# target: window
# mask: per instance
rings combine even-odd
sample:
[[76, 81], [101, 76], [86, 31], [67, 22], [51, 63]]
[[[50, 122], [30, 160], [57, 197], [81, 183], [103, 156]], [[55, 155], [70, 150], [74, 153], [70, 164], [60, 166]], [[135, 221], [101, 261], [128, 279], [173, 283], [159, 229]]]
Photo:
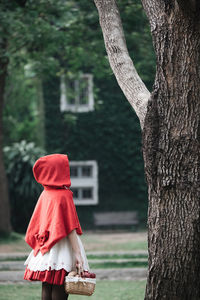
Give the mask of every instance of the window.
[[75, 201], [79, 200], [82, 201], [82, 204], [86, 203], [85, 202], [83, 203], [82, 199], [83, 201], [87, 200], [88, 202], [88, 200], [92, 201], [93, 204], [93, 187], [88, 187], [86, 188], [80, 187], [78, 188], [71, 188], [73, 192], [73, 197]]
[[82, 191], [82, 198], [85, 199], [92, 199], [93, 197], [92, 198], [92, 193], [93, 189], [91, 188], [83, 188]]
[[78, 177], [78, 167], [74, 166], [73, 165], [70, 169], [70, 173], [71, 177]]
[[79, 197], [79, 190], [76, 188], [74, 188], [73, 191], [73, 195], [74, 199], [78, 199]]
[[71, 161], [70, 164], [70, 169], [71, 185], [71, 189], [73, 192], [73, 198], [76, 205], [94, 205], [98, 204], [98, 169], [97, 162], [95, 161]]
[[71, 178], [74, 177], [92, 177], [93, 175], [93, 166], [91, 165], [78, 165], [76, 166], [70, 166], [70, 174]]
[[83, 166], [82, 169], [82, 176], [85, 177], [92, 177], [92, 166]]
[[68, 79], [68, 81], [64, 75], [61, 76], [61, 82], [60, 89], [61, 93], [60, 100], [60, 110], [63, 111], [82, 112], [86, 112], [94, 110], [93, 84], [93, 78], [92, 74], [83, 74], [77, 79], [74, 80]]

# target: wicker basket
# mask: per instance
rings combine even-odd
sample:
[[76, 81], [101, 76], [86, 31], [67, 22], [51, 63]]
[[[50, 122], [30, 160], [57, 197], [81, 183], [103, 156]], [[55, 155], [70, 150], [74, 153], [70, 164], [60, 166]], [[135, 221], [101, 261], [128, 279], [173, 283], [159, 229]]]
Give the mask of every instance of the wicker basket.
[[96, 283], [96, 279], [94, 278], [84, 278], [75, 276], [75, 277], [66, 276], [65, 279], [65, 285], [64, 283], [66, 293], [69, 294], [73, 294], [91, 296], [94, 292]]

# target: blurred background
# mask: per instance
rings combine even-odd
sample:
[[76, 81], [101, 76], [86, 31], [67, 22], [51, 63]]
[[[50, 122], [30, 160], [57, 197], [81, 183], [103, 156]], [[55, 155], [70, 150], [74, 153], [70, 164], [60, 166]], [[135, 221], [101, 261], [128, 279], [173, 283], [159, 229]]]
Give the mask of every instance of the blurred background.
[[[97, 275], [99, 281], [93, 299], [116, 300], [139, 300], [144, 298], [147, 261], [147, 239], [146, 234], [147, 212], [147, 188], [145, 180], [142, 153], [142, 136], [138, 118], [120, 89], [110, 67], [106, 53], [96, 8], [93, 1], [83, 0], [15, 0], [11, 1], [1, 0], [0, 6], [0, 171], [0, 300], [7, 300], [15, 298], [20, 299], [40, 299], [41, 290], [35, 285], [23, 281], [24, 261], [31, 249], [24, 241], [25, 231], [42, 188], [35, 180], [32, 173], [33, 164], [41, 156], [54, 153], [67, 154], [70, 162], [72, 187], [75, 202], [81, 225], [85, 233], [83, 240], [91, 268]], [[140, 0], [119, 0], [118, 3], [130, 55], [140, 76], [150, 91], [153, 83], [155, 71], [155, 59], [148, 22], [143, 10]], [[75, 296], [74, 300], [81, 298]]]
[[[43, 155], [54, 153], [63, 153], [69, 156], [71, 168], [72, 189], [74, 193], [74, 199], [82, 227], [88, 230], [98, 229], [102, 222], [94, 221], [102, 217], [99, 213], [132, 211], [136, 213], [139, 228], [146, 228], [147, 202], [147, 188], [144, 175], [141, 142], [141, 130], [137, 116], [125, 98], [116, 81], [109, 64], [98, 19], [98, 14], [93, 2], [85, 0], [67, 1], [58, 0], [38, 1], [2, 1], [0, 14], [1, 32], [1, 65], [3, 66], [1, 76], [1, 88], [4, 92], [2, 115], [1, 137], [3, 138], [3, 160], [8, 181], [9, 203], [11, 213], [10, 220], [14, 232], [25, 233], [32, 212], [42, 188], [35, 181], [32, 174], [32, 167], [36, 159]], [[141, 77], [150, 91], [153, 83], [155, 68], [155, 62], [148, 22], [140, 2], [136, 1], [123, 0], [118, 2], [125, 33], [130, 54]], [[2, 172], [1, 184], [6, 183]], [[114, 228], [120, 228], [120, 224], [114, 224]], [[104, 228], [110, 228], [108, 223]], [[5, 212], [7, 204], [4, 203]]]

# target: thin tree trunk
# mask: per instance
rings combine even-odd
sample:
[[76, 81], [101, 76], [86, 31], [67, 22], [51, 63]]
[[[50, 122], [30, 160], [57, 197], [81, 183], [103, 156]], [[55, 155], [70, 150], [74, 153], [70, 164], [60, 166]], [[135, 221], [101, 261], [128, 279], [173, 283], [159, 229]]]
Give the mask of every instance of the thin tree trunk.
[[44, 104], [43, 89], [42, 80], [38, 77], [35, 78], [35, 82], [37, 93], [37, 99], [38, 117], [38, 134], [37, 136], [38, 140], [38, 144], [43, 148], [41, 149], [45, 149], [45, 113]]
[[157, 70], [155, 82], [145, 121], [143, 136], [143, 151], [149, 195], [149, 206], [148, 221], [149, 231], [148, 235], [149, 251], [149, 269], [145, 300], [196, 300], [200, 299], [200, 173], [200, 49], [200, 26], [194, 11], [185, 13], [183, 7], [178, 5], [176, 1], [167, 2], [147, 0], [143, 3], [149, 17], [157, 60]]
[[[11, 229], [10, 216], [10, 211], [9, 200], [7, 182], [6, 172], [5, 171], [3, 159], [3, 150], [2, 152], [3, 144], [3, 114], [4, 98], [5, 86], [7, 70], [8, 60], [6, 57], [1, 57], [0, 60], [0, 233], [10, 233]], [[2, 46], [4, 50], [6, 46], [4, 42]]]

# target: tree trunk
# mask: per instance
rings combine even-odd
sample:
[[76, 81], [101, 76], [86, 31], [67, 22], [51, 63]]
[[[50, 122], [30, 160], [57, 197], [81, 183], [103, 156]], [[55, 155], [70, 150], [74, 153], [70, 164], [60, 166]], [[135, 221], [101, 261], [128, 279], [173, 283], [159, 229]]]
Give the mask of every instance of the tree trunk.
[[35, 78], [35, 82], [37, 93], [37, 100], [38, 118], [38, 133], [37, 135], [38, 143], [42, 149], [45, 149], [45, 111], [44, 104], [43, 89], [42, 80], [38, 77]]
[[150, 97], [150, 94], [143, 82], [139, 76], [135, 68], [132, 60], [129, 55], [124, 34], [120, 16], [118, 8], [115, 0], [94, 0], [98, 10], [99, 14], [99, 18], [100, 24], [102, 28], [104, 39], [105, 45], [109, 59], [110, 65], [117, 80], [119, 85], [127, 99], [135, 111], [140, 121], [141, 127], [143, 128], [145, 116], [146, 114], [147, 104]]
[[[5, 86], [7, 71], [8, 59], [5, 57], [1, 57], [0, 60], [0, 233], [11, 233], [10, 213], [9, 198], [8, 193], [7, 180], [3, 159], [3, 150], [2, 152], [3, 144], [3, 116], [4, 96]], [[1, 45], [5, 50], [5, 44]]]
[[[150, 23], [154, 47], [157, 59], [157, 68], [155, 81], [152, 94], [147, 106], [147, 111], [144, 122], [143, 139], [143, 152], [145, 167], [145, 172], [148, 185], [149, 200], [148, 223], [149, 230], [148, 234], [149, 266], [145, 300], [200, 300], [200, 294], [200, 17], [200, 2], [196, 0], [142, 0], [145, 9]], [[117, 40], [122, 41], [124, 37], [115, 0], [94, 0], [98, 9], [105, 42], [111, 66], [123, 90], [124, 77], [117, 71], [118, 63], [112, 59], [112, 53], [113, 39], [109, 39], [106, 35], [114, 36], [118, 31], [118, 39], [114, 39], [114, 47]], [[138, 97], [133, 82], [129, 80], [129, 85], [132, 89], [132, 98]], [[125, 55], [123, 65], [130, 60]], [[146, 111], [145, 102], [141, 100], [141, 105]], [[139, 118], [143, 118], [142, 114], [138, 113]], [[136, 110], [138, 105], [132, 105]], [[134, 79], [134, 69], [132, 75]]]
[[153, 41], [157, 59], [157, 71], [151, 99], [148, 104], [143, 133], [143, 153], [145, 165], [145, 171], [148, 184], [149, 200], [148, 223], [149, 270], [148, 274], [145, 300], [200, 300], [200, 28], [198, 12], [198, 7], [191, 6], [189, 11], [188, 2], [180, 1], [156, 1], [144, 0], [143, 4], [150, 21]]

